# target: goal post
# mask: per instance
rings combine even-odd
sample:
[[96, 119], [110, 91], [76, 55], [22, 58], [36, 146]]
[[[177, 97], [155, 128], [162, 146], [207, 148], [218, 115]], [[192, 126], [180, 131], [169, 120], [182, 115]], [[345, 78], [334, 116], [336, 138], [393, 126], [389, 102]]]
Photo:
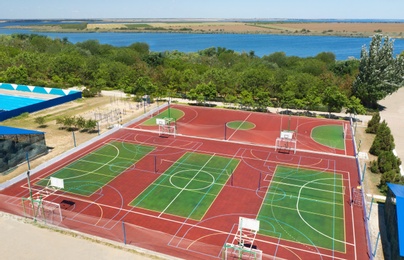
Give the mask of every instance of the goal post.
[[234, 259], [247, 259], [262, 260], [263, 253], [262, 250], [251, 248], [253, 249], [247, 249], [239, 245], [235, 245], [230, 243], [226, 243], [223, 248], [222, 254], [222, 258], [223, 260]]
[[227, 243], [223, 246], [222, 255], [222, 259], [251, 259], [262, 260], [262, 251], [258, 249], [256, 245], [254, 244], [257, 233], [259, 230], [260, 222], [259, 220], [242, 217], [239, 217], [239, 222], [238, 227], [233, 239], [232, 243]]
[[22, 197], [22, 203], [24, 215], [26, 217], [32, 218], [34, 221], [39, 220], [43, 221], [45, 223], [56, 224], [61, 223], [63, 219], [62, 212], [61, 208], [59, 203], [54, 202], [45, 200], [41, 197], [38, 199], [34, 199]]
[[275, 147], [275, 151], [281, 152], [285, 152], [289, 153], [291, 150], [294, 154], [296, 153], [297, 145], [297, 140], [294, 131], [286, 130], [282, 130], [284, 131], [281, 131], [280, 135], [281, 136], [276, 139]]
[[[176, 123], [176, 122], [174, 118], [156, 118], [156, 124], [158, 125], [159, 129], [159, 136], [170, 135], [174, 135], [175, 138], [177, 132]], [[174, 124], [171, 123], [174, 122]]]

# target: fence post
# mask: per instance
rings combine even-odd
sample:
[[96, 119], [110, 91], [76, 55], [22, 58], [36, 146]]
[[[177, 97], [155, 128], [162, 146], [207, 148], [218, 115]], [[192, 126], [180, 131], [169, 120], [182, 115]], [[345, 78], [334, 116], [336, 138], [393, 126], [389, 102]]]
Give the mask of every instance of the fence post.
[[126, 233], [125, 224], [123, 220], [122, 222], [122, 227], [123, 233], [124, 243], [126, 246]]
[[371, 202], [369, 210], [369, 213], [367, 218], [369, 221], [371, 213], [374, 200], [374, 197], [372, 196]]
[[74, 144], [74, 147], [76, 147], [76, 143], [75, 134], [73, 130], [72, 132]]
[[28, 169], [28, 170], [32, 169], [30, 167], [30, 163], [29, 156], [28, 152], [26, 152], [26, 157]]
[[379, 230], [378, 234], [375, 244], [374, 252], [373, 253], [373, 257], [376, 255], [378, 244], [380, 236], [380, 232]]

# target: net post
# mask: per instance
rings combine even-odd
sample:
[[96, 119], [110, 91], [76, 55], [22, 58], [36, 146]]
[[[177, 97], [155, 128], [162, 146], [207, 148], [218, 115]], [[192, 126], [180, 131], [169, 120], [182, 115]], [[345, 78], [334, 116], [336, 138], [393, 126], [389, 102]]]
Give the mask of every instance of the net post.
[[30, 200], [32, 205], [33, 210], [34, 222], [36, 222], [35, 213], [35, 206], [33, 202], [33, 198], [31, 185], [30, 180], [30, 171], [27, 171], [27, 181], [29, 189]]

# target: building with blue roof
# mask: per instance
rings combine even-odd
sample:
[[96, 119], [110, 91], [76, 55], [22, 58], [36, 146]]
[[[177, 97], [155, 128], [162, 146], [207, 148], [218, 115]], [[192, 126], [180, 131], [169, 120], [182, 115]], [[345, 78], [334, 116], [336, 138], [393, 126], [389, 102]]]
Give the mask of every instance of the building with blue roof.
[[385, 218], [387, 230], [387, 237], [390, 243], [391, 247], [391, 259], [404, 259], [404, 185], [388, 183], [388, 192], [386, 197], [385, 210]]
[[0, 173], [3, 173], [9, 171], [24, 162], [29, 162], [29, 160], [33, 159], [48, 152], [45, 140], [45, 133], [43, 132], [32, 130], [17, 128], [6, 126], [0, 126]]

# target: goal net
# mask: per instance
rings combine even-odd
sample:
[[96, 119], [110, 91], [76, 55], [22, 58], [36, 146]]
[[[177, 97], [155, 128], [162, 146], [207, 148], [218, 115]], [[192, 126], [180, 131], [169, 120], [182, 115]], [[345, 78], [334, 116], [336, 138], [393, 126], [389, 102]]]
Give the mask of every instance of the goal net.
[[296, 154], [297, 142], [294, 131], [290, 131], [286, 130], [285, 131], [281, 131], [280, 138], [279, 136], [276, 140], [275, 146], [275, 150], [279, 152], [290, 153], [291, 151]]
[[159, 136], [172, 135], [176, 136], [176, 124], [174, 119], [172, 118], [156, 118], [156, 124], [158, 125], [159, 129]]
[[237, 231], [233, 239], [232, 243], [226, 243], [223, 248], [222, 255], [222, 259], [251, 259], [262, 260], [262, 251], [258, 249], [256, 245], [254, 244], [256, 235], [259, 230], [259, 226], [260, 224], [259, 220], [240, 217]]
[[59, 203], [43, 200], [41, 197], [40, 199], [22, 198], [22, 203], [25, 217], [31, 218], [35, 220], [39, 220], [45, 223], [54, 224], [56, 225], [62, 222], [63, 218], [61, 208]]

